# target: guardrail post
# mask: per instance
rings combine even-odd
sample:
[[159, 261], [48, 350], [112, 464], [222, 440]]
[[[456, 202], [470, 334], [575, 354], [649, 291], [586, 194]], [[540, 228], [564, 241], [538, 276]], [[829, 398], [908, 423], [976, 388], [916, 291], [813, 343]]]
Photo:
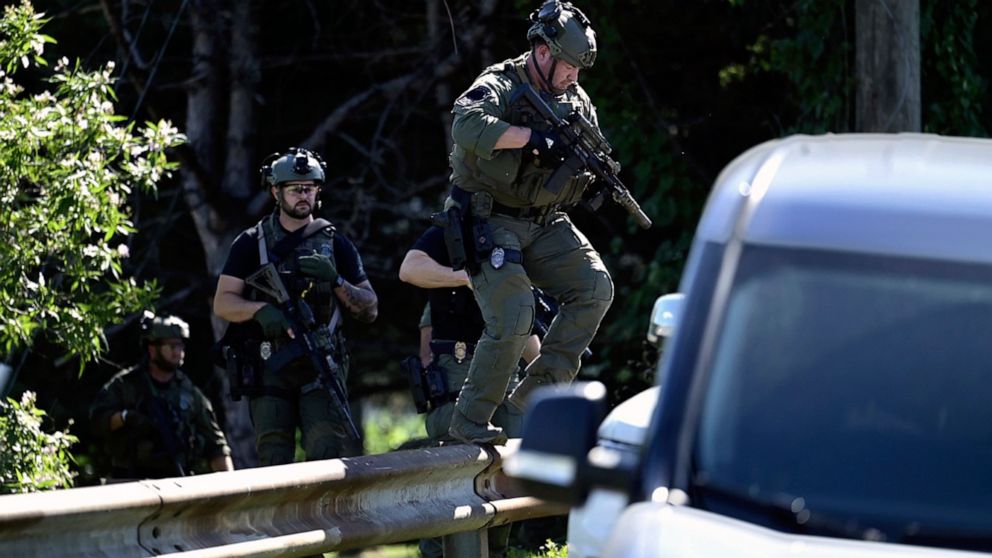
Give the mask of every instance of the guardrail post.
[[479, 530], [462, 532], [449, 535], [443, 537], [443, 550], [445, 558], [489, 558], [488, 543], [488, 529], [481, 529]]

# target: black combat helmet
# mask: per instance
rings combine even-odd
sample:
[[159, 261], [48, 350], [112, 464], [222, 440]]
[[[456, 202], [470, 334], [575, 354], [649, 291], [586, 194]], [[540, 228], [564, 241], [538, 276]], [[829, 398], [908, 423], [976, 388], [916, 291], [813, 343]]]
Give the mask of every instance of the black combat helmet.
[[319, 155], [307, 149], [292, 147], [284, 153], [275, 153], [266, 158], [260, 170], [263, 186], [277, 186], [283, 182], [311, 180], [322, 185], [325, 180], [325, 172], [326, 164]]
[[527, 33], [528, 40], [532, 42], [539, 39], [547, 44], [553, 57], [567, 62], [578, 68], [587, 69], [592, 67], [597, 56], [596, 36], [587, 17], [570, 2], [562, 2], [558, 0], [549, 0], [529, 16], [532, 24]]
[[141, 331], [141, 343], [146, 345], [163, 339], [178, 338], [185, 340], [189, 340], [189, 328], [188, 323], [178, 317], [171, 315], [157, 316], [149, 311], [145, 311], [140, 323]]

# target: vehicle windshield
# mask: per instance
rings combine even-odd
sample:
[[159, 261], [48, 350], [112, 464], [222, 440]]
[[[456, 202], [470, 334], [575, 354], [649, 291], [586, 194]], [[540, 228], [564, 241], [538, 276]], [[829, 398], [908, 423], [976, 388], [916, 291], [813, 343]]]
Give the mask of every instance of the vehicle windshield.
[[694, 483], [752, 497], [757, 502], [783, 502], [847, 525], [882, 532], [884, 540], [910, 542], [978, 537], [992, 542], [992, 268], [988, 266], [770, 247], [750, 247], [743, 253], [718, 336], [698, 427], [694, 458]]

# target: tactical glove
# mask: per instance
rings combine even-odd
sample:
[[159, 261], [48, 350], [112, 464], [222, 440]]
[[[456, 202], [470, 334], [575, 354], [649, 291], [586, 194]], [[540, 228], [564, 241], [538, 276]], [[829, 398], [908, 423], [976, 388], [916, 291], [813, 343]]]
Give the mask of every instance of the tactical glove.
[[531, 152], [536, 151], [539, 166], [546, 168], [551, 168], [556, 166], [564, 160], [567, 154], [564, 145], [556, 133], [552, 130], [543, 132], [538, 130], [532, 129], [531, 134], [526, 146]]
[[276, 338], [286, 333], [287, 330], [291, 328], [291, 325], [281, 310], [270, 304], [264, 304], [253, 316], [253, 320], [257, 322], [261, 327], [266, 338]]
[[299, 269], [302, 274], [312, 278], [333, 283], [336, 283], [339, 275], [336, 269], [334, 261], [326, 255], [316, 254], [301, 257], [298, 259]]

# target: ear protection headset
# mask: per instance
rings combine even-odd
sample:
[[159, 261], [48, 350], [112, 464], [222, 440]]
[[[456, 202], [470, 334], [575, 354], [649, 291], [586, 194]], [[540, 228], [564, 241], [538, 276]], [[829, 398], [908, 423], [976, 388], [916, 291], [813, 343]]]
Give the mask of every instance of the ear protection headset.
[[276, 185], [273, 182], [273, 177], [272, 164], [282, 156], [282, 154], [278, 152], [274, 152], [264, 158], [260, 170], [261, 184], [259, 185], [263, 188]]

